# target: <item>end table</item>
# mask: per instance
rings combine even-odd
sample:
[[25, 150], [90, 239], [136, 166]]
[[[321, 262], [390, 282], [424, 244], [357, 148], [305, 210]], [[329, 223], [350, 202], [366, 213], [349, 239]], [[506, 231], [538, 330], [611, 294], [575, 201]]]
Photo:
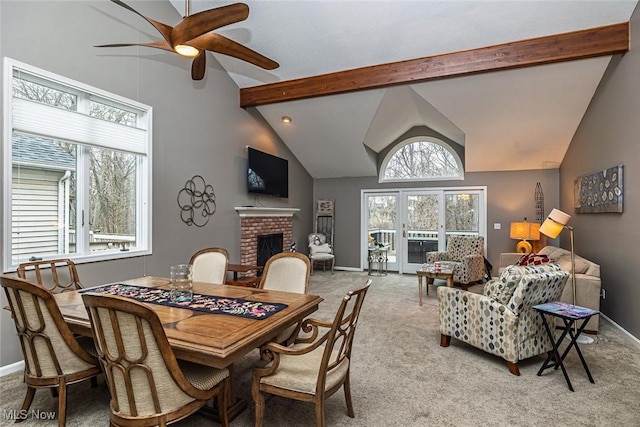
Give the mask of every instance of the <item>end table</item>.
[[438, 268], [432, 263], [424, 263], [419, 269], [415, 270], [418, 277], [419, 293], [419, 303], [422, 307], [423, 293], [422, 277], [426, 277], [426, 294], [428, 295], [430, 280], [432, 283], [434, 278], [445, 279], [448, 287], [453, 287], [453, 268], [449, 264], [445, 264]]
[[373, 276], [387, 276], [388, 254], [389, 246], [370, 246], [368, 249], [368, 275]]
[[[553, 344], [553, 348], [549, 353], [544, 363], [536, 375], [540, 376], [544, 370], [552, 367], [556, 370], [560, 367], [569, 388], [573, 393], [574, 390], [564, 365], [563, 361], [573, 346], [578, 355], [584, 369], [591, 383], [595, 383], [589, 370], [582, 354], [578, 346], [577, 340], [591, 317], [599, 313], [599, 311], [583, 307], [560, 302], [552, 302], [532, 306], [540, 315], [549, 338]], [[564, 326], [559, 328], [563, 330], [557, 341], [547, 321], [546, 315], [548, 315], [562, 319]], [[571, 341], [561, 356], [559, 350], [560, 344], [568, 334]], [[582, 322], [574, 334], [573, 328], [576, 322], [582, 320]]]

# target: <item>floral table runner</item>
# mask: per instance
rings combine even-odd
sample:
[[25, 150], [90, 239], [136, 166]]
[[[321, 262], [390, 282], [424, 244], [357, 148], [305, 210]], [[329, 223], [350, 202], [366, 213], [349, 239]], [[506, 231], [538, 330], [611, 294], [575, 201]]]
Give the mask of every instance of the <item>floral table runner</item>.
[[191, 301], [179, 302], [172, 301], [170, 290], [126, 284], [110, 284], [86, 289], [79, 292], [88, 292], [106, 295], [115, 295], [132, 299], [142, 302], [175, 307], [216, 314], [234, 315], [257, 320], [265, 319], [287, 307], [284, 303], [266, 303], [236, 298], [214, 296], [194, 293]]

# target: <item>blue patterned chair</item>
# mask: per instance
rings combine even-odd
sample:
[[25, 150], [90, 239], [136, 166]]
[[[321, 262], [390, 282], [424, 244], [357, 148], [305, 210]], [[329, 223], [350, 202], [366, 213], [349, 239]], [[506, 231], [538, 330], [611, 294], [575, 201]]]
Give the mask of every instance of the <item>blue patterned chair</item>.
[[[484, 253], [484, 237], [478, 236], [463, 236], [453, 235], [448, 238], [447, 251], [426, 252], [426, 263], [432, 263], [438, 261], [444, 261], [454, 265], [453, 274], [453, 282], [464, 285], [483, 280], [485, 274]], [[433, 279], [429, 279], [431, 284]]]
[[511, 374], [519, 375], [518, 361], [549, 352], [554, 344], [549, 340], [539, 314], [532, 309], [533, 305], [559, 300], [570, 274], [554, 263], [535, 266], [513, 266], [503, 272], [500, 278], [487, 282], [482, 295], [454, 288], [442, 287], [438, 288], [441, 341], [440, 346], [448, 347], [452, 337], [492, 354], [499, 356], [506, 360]]

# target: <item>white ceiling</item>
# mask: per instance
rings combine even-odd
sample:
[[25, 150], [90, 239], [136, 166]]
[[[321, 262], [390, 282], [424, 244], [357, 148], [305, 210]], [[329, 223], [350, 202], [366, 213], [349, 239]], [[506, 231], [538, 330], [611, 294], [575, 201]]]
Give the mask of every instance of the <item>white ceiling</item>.
[[[375, 154], [414, 126], [426, 125], [464, 146], [467, 172], [558, 168], [611, 57], [591, 59], [437, 80], [423, 83], [280, 103], [256, 107], [314, 178], [377, 176]], [[247, 20], [221, 28], [216, 31], [280, 63], [279, 69], [267, 71], [231, 57], [213, 54], [241, 88], [367, 66], [452, 52], [629, 21], [638, 0], [456, 1], [294, 1], [247, 1], [251, 12]], [[191, 0], [191, 13], [225, 5], [231, 2]], [[170, 0], [180, 14], [184, 14], [184, 0]], [[285, 114], [294, 120], [289, 125], [280, 120]]]

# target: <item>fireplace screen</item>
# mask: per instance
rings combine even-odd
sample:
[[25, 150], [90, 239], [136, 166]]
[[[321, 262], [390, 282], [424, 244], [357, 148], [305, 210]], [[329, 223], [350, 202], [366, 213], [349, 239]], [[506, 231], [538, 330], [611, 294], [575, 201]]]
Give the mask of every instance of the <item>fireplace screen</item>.
[[258, 236], [257, 241], [257, 265], [264, 266], [267, 261], [270, 257], [283, 251], [283, 233], [279, 233], [275, 234], [263, 235]]

